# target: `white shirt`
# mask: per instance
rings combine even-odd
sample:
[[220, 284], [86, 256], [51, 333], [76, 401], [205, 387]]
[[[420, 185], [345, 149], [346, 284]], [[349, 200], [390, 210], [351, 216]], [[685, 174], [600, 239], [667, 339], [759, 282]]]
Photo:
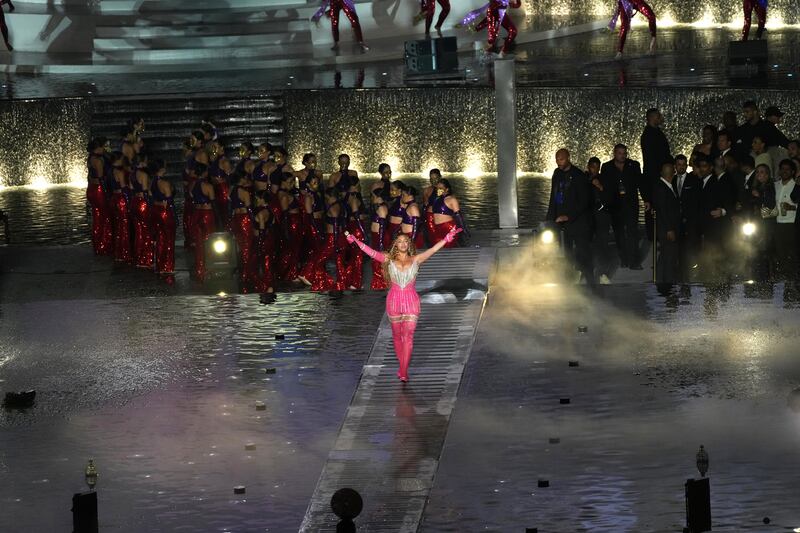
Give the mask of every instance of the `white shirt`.
[[745, 176], [744, 181], [744, 188], [746, 189], [748, 188], [748, 184], [752, 175], [753, 176], [755, 170], [753, 170]]
[[678, 195], [679, 197], [682, 191], [684, 182], [687, 174], [683, 173], [684, 174], [676, 174], [674, 178], [673, 178], [676, 184], [677, 192], [678, 190]]
[[796, 210], [787, 210], [786, 215], [782, 215], [781, 204], [785, 202], [794, 206], [798, 205], [791, 200], [790, 196], [795, 186], [795, 181], [792, 179], [783, 184], [781, 180], [775, 182], [776, 196], [776, 205], [778, 209], [777, 223], [794, 223], [797, 212]]

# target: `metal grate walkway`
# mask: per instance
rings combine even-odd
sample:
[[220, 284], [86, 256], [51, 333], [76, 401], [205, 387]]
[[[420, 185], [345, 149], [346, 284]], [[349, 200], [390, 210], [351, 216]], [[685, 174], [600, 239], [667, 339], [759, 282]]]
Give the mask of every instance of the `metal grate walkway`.
[[336, 532], [337, 519], [330, 509], [331, 495], [340, 488], [347, 487], [357, 490], [364, 498], [364, 509], [355, 522], [359, 532], [416, 532], [433, 481], [464, 368], [470, 353], [486, 297], [489, 273], [496, 256], [492, 248], [465, 248], [441, 251], [421, 268], [417, 284], [422, 300], [421, 314], [416, 330], [413, 356], [409, 372], [410, 382], [404, 385], [396, 377], [397, 366], [388, 320], [384, 316], [367, 362], [334, 446], [327, 460], [301, 526], [301, 532]]

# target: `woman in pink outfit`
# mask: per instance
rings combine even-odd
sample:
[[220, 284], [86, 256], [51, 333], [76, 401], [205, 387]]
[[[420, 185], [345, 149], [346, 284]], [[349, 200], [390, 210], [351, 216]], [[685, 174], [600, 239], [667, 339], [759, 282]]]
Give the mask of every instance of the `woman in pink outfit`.
[[348, 242], [355, 244], [372, 259], [383, 264], [384, 278], [391, 281], [391, 286], [386, 299], [386, 312], [391, 324], [395, 351], [399, 364], [398, 376], [402, 382], [408, 381], [407, 372], [413, 348], [413, 338], [420, 309], [420, 300], [415, 288], [415, 281], [419, 266], [448, 243], [453, 241], [462, 229], [454, 227], [445, 237], [423, 253], [417, 255], [413, 242], [408, 235], [402, 234], [397, 236], [386, 254], [376, 251], [350, 234], [345, 233]]

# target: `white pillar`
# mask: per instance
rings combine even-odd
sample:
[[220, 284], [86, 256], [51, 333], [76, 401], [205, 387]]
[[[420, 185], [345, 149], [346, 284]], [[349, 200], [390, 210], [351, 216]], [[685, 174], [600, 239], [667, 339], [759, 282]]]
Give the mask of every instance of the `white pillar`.
[[516, 116], [515, 67], [514, 59], [503, 59], [494, 61], [495, 89], [497, 154], [499, 224], [500, 228], [518, 228], [517, 169]]

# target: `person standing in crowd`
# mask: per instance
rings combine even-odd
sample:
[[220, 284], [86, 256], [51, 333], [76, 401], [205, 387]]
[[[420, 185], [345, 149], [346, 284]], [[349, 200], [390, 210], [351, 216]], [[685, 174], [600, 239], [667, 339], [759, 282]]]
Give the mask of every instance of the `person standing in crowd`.
[[664, 122], [662, 113], [656, 108], [650, 108], [646, 114], [646, 125], [640, 139], [641, 148], [643, 157], [643, 178], [640, 184], [640, 193], [645, 205], [645, 223], [647, 236], [652, 242], [653, 236], [653, 224], [651, 208], [651, 191], [661, 175], [663, 164], [672, 161], [672, 156], [668, 140], [661, 128]]
[[138, 165], [131, 180], [132, 186], [132, 219], [134, 230], [134, 240], [133, 257], [135, 266], [139, 268], [152, 269], [154, 262], [154, 255], [152, 235], [150, 206], [151, 202], [150, 195], [150, 176], [148, 172], [148, 155], [143, 152], [137, 157]]
[[697, 157], [697, 172], [701, 183], [700, 206], [700, 218], [702, 226], [702, 253], [701, 264], [702, 272], [706, 279], [717, 279], [724, 276], [725, 259], [723, 254], [731, 234], [730, 229], [730, 214], [733, 210], [733, 199], [730, 186], [719, 182], [713, 172], [712, 162], [706, 157]]
[[196, 279], [202, 283], [206, 278], [205, 261], [205, 242], [215, 230], [217, 219], [214, 213], [216, 208], [214, 191], [214, 187], [208, 180], [208, 170], [206, 164], [196, 163], [194, 170], [196, 178], [191, 190], [191, 195], [193, 206], [193, 217], [191, 224], [193, 231], [193, 240], [195, 251], [195, 267], [194, 274]]
[[711, 157], [715, 157], [718, 155], [717, 140], [718, 131], [716, 127], [712, 125], [705, 125], [702, 130], [701, 134], [702, 138], [701, 143], [695, 145], [690, 155], [690, 164], [693, 163], [694, 155], [701, 154]]
[[[358, 178], [351, 178], [351, 186], [344, 198], [343, 204], [345, 209], [345, 229], [360, 240], [364, 240], [366, 236], [364, 225], [366, 214], [366, 209], [361, 191], [360, 183]], [[344, 285], [351, 290], [361, 290], [363, 282], [363, 255], [350, 247], [343, 247], [342, 251], [346, 267]]]
[[759, 109], [757, 105], [754, 101], [748, 101], [743, 104], [743, 114], [745, 121], [741, 125], [737, 127], [736, 133], [737, 137], [736, 142], [739, 146], [741, 151], [745, 153], [749, 153], [751, 149], [754, 137], [759, 136], [763, 139], [767, 137], [767, 126], [761, 117]]
[[128, 159], [120, 152], [115, 152], [111, 157], [112, 165], [111, 199], [114, 241], [114, 260], [120, 263], [132, 263], [132, 258], [129, 211], [131, 191], [130, 186], [130, 171]]
[[618, 144], [614, 147], [613, 159], [604, 163], [601, 168], [601, 174], [606, 182], [612, 183], [615, 194], [614, 228], [615, 238], [622, 267], [634, 270], [642, 270], [639, 248], [639, 232], [638, 228], [639, 210], [638, 190], [642, 179], [642, 175], [639, 163], [628, 158], [628, 150], [624, 144]]
[[769, 106], [765, 112], [765, 125], [766, 142], [769, 147], [778, 146], [788, 148], [789, 140], [784, 133], [779, 130], [778, 126], [781, 122], [784, 114], [777, 106]]
[[767, 151], [767, 146], [762, 135], [757, 135], [753, 137], [751, 144], [751, 152], [754, 157], [756, 165], [765, 165], [769, 167], [771, 175], [774, 179], [775, 175], [772, 158]]
[[694, 273], [699, 261], [702, 234], [700, 216], [700, 200], [701, 186], [698, 176], [694, 173], [687, 174], [688, 163], [685, 155], [679, 154], [675, 159], [675, 176], [673, 182], [681, 207], [681, 219], [678, 238], [679, 248], [679, 274], [681, 281], [687, 282], [692, 280]]
[[553, 173], [548, 210], [546, 220], [556, 223], [564, 236], [564, 252], [589, 285], [594, 285], [591, 250], [592, 198], [591, 186], [585, 174], [571, 163], [569, 150], [562, 148], [557, 151], [555, 156], [557, 167]]
[[105, 151], [107, 142], [105, 138], [96, 138], [89, 143], [88, 148], [89, 155], [87, 160], [88, 178], [86, 197], [92, 211], [92, 244], [95, 255], [109, 255], [113, 253], [113, 233], [111, 211], [106, 195], [104, 186], [107, 182]]
[[408, 235], [411, 239], [417, 249], [422, 249], [424, 246], [424, 241], [422, 233], [421, 214], [422, 214], [416, 201], [417, 190], [413, 187], [409, 186], [402, 193], [401, 200], [404, 206], [403, 217], [401, 225], [401, 233]]
[[[372, 189], [372, 213], [370, 227], [372, 247], [378, 252], [382, 252], [388, 248], [390, 243], [388, 239], [387, 225], [388, 209], [387, 201], [389, 198], [388, 193], [388, 189], [382, 188]], [[383, 290], [388, 288], [387, 282], [384, 278], [383, 273], [382, 264], [373, 259], [372, 262], [372, 274], [371, 289], [376, 290]]]
[[654, 185], [652, 206], [655, 213], [655, 222], [658, 246], [659, 247], [656, 268], [656, 281], [660, 283], [673, 283], [680, 280], [680, 245], [681, 205], [674, 182], [675, 176], [675, 167], [673, 162], [665, 162], [662, 166], [660, 180]]
[[[442, 240], [450, 233], [452, 228], [458, 228], [466, 233], [467, 229], [461, 213], [459, 201], [454, 194], [450, 183], [447, 179], [441, 178], [436, 185], [436, 198], [433, 204], [433, 211], [436, 243]], [[458, 239], [453, 240], [448, 240], [444, 246], [447, 248], [458, 247]]]
[[150, 189], [152, 201], [151, 212], [151, 223], [155, 244], [155, 270], [160, 275], [173, 275], [175, 268], [175, 250], [176, 224], [174, 204], [174, 190], [169, 180], [165, 179], [166, 165], [163, 160], [157, 159], [150, 162], [148, 172], [151, 178]]
[[253, 274], [253, 269], [256, 263], [253, 259], [254, 250], [253, 221], [252, 211], [255, 203], [252, 196], [252, 182], [247, 174], [239, 174], [238, 182], [230, 190], [230, 206], [232, 214], [229, 226], [236, 240], [239, 253], [239, 271], [241, 292], [248, 293], [255, 284], [256, 278]]
[[255, 151], [255, 149], [252, 143], [248, 141], [244, 141], [240, 146], [238, 152], [239, 156], [239, 160], [236, 165], [234, 170], [234, 174], [238, 173], [243, 174], [247, 173], [245, 166], [247, 162], [252, 160], [252, 157]]
[[738, 119], [736, 111], [725, 111], [722, 116], [722, 121], [719, 128], [720, 131], [724, 130], [728, 132], [733, 140], [737, 139], [736, 135], [736, 131], [738, 127]]
[[344, 196], [350, 189], [350, 179], [359, 177], [357, 171], [349, 169], [350, 162], [350, 158], [348, 154], [340, 154], [338, 158], [339, 171], [330, 174], [328, 182], [328, 187], [335, 187], [339, 192], [340, 196]]
[[776, 270], [779, 276], [792, 280], [797, 277], [797, 242], [795, 236], [795, 225], [797, 209], [797, 193], [792, 198], [796, 185], [794, 178], [797, 169], [793, 161], [786, 159], [780, 163], [779, 172], [779, 180], [775, 182], [776, 203], [778, 210], [775, 233], [775, 254]]
[[615, 183], [608, 181], [608, 175], [604, 176], [600, 173], [601, 161], [596, 157], [591, 157], [588, 162], [586, 174], [592, 186], [594, 213], [594, 232], [592, 242], [593, 244], [595, 275], [601, 285], [611, 284], [612, 258], [611, 249], [609, 245], [609, 234], [613, 224], [612, 214], [616, 197], [615, 192]]
[[256, 263], [251, 268], [256, 290], [263, 294], [274, 294], [274, 283], [275, 223], [272, 212], [267, 205], [269, 193], [265, 190], [254, 194], [256, 206], [253, 213], [253, 227], [255, 242], [255, 249], [250, 259]]
[[[717, 135], [717, 145], [716, 143], [717, 150], [707, 157], [712, 161], [721, 156], [723, 157], [729, 154], [735, 155], [740, 152], [737, 147], [739, 145], [734, 145], [734, 140], [730, 130], [720, 130]], [[691, 165], [693, 169], [696, 165], [692, 163]]]
[[770, 273], [771, 256], [773, 255], [777, 211], [775, 198], [776, 188], [769, 173], [769, 168], [764, 165], [760, 165], [754, 170], [752, 178], [749, 182], [747, 199], [749, 210], [749, 221], [757, 225], [754, 244], [754, 256], [750, 262], [752, 275], [754, 279], [761, 281], [769, 279]]
[[423, 189], [423, 215], [428, 244], [432, 245], [436, 242], [435, 235], [435, 225], [433, 213], [433, 203], [436, 198], [436, 185], [442, 178], [441, 171], [437, 168], [429, 170], [429, 185]]

